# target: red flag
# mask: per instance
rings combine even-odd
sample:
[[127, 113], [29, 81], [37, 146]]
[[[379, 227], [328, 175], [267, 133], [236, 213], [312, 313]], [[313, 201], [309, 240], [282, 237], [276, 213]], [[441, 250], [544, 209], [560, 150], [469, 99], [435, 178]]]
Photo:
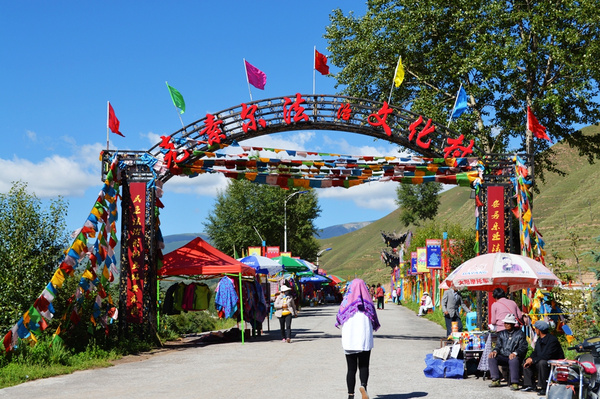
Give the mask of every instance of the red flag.
[[551, 141], [550, 137], [546, 133], [546, 127], [542, 126], [532, 112], [529, 106], [527, 108], [527, 129], [531, 131], [536, 138], [545, 139]]
[[120, 123], [116, 116], [115, 115], [114, 111], [109, 102], [108, 104], [108, 126], [110, 130], [114, 133], [119, 135], [123, 137], [126, 137], [119, 131], [119, 127]]
[[315, 64], [314, 68], [318, 71], [323, 75], [325, 75], [329, 74], [329, 67], [327, 64], [327, 57], [324, 55], [320, 53], [315, 49]]

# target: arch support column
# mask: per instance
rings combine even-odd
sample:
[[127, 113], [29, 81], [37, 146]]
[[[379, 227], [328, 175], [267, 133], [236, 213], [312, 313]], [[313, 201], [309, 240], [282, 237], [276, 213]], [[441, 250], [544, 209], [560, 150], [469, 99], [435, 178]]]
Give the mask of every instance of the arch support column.
[[154, 186], [148, 187], [148, 182], [152, 181], [152, 174], [145, 165], [133, 165], [122, 171], [122, 202], [120, 271], [119, 324], [120, 336], [132, 332], [140, 337], [145, 336], [156, 336], [157, 322], [157, 291], [156, 260], [157, 254], [156, 245], [156, 228], [157, 220], [155, 211], [156, 203]]

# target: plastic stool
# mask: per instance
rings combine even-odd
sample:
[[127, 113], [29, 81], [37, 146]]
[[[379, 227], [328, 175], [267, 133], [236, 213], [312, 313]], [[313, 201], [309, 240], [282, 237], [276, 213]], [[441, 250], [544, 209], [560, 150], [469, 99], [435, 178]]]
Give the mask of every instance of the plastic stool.
[[468, 331], [472, 331], [476, 329], [477, 327], [477, 312], [470, 312], [466, 314], [466, 327]]

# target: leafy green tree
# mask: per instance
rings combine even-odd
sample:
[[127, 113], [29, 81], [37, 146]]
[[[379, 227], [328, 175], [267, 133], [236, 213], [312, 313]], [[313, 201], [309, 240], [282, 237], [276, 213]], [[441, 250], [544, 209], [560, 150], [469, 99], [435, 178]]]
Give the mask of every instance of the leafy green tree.
[[430, 182], [418, 185], [402, 184], [396, 188], [397, 196], [396, 203], [401, 209], [399, 218], [405, 226], [412, 224], [419, 227], [421, 221], [426, 220], [433, 220], [437, 214], [440, 203], [439, 198], [437, 194], [441, 191], [442, 187], [441, 183]]
[[[597, 95], [600, 72], [596, 62], [600, 57], [600, 13], [596, 0], [576, 0], [553, 1], [542, 0], [496, 1], [470, 0], [442, 1], [370, 0], [364, 17], [357, 17], [351, 12], [346, 16], [339, 8], [330, 15], [331, 24], [326, 29], [330, 62], [342, 69], [335, 77], [344, 94], [381, 101], [388, 99], [398, 57], [402, 56], [406, 77], [401, 87], [393, 89], [391, 103], [402, 106], [410, 102], [412, 110], [442, 122], [447, 121], [460, 85], [464, 87], [468, 96], [468, 111], [452, 123], [452, 128], [469, 139], [474, 139], [477, 146], [487, 152], [524, 151], [535, 155], [536, 171], [543, 178], [543, 170], [561, 172], [553, 160], [554, 152], [549, 141], [536, 139], [526, 129], [526, 112], [528, 105], [554, 141], [564, 140], [592, 162], [600, 153], [600, 134], [584, 136], [573, 126], [597, 123], [600, 118], [600, 109]], [[520, 143], [517, 148], [508, 148], [510, 143]]]
[[[242, 250], [250, 246], [261, 246], [259, 234], [268, 246], [280, 246], [282, 252], [284, 247], [284, 203], [289, 196], [298, 190], [284, 190], [278, 187], [254, 184], [248, 181], [240, 181], [234, 180], [229, 182], [228, 186], [225, 191], [218, 194], [214, 210], [208, 215], [208, 220], [205, 224], [206, 231], [217, 248], [226, 253], [233, 255], [234, 249], [240, 256]], [[286, 208], [287, 220], [287, 249], [294, 255], [310, 261], [315, 259], [319, 247], [314, 235], [318, 232], [313, 222], [320, 213], [316, 195], [312, 190], [289, 198]]]
[[52, 277], [63, 255], [63, 250], [68, 245], [65, 219], [67, 211], [67, 202], [62, 197], [49, 201], [47, 209], [39, 198], [27, 192], [27, 184], [23, 182], [14, 182], [9, 192], [0, 194], [0, 328], [4, 331], [11, 328], [36, 300]]

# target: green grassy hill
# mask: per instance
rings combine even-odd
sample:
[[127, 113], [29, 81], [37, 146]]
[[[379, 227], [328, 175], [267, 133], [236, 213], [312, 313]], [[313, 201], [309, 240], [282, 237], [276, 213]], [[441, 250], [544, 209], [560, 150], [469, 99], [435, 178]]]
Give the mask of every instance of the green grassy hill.
[[[577, 275], [576, 258], [577, 253], [582, 270], [586, 271], [595, 266], [590, 255], [584, 255], [591, 249], [600, 249], [600, 242], [595, 241], [600, 235], [600, 202], [598, 198], [600, 194], [600, 163], [590, 164], [574, 150], [561, 142], [553, 147], [556, 152], [556, 161], [560, 169], [567, 172], [566, 176], [545, 172], [545, 182], [538, 181], [539, 193], [533, 194], [533, 218], [546, 243], [547, 265], [555, 261], [551, 254], [555, 253], [564, 259], [570, 269]], [[319, 260], [320, 265], [329, 272], [345, 278], [359, 276], [367, 280], [386, 281], [390, 271], [380, 259], [380, 254], [385, 245], [381, 236], [381, 231], [392, 232], [403, 232], [409, 229], [415, 231], [415, 226], [403, 227], [399, 220], [399, 211], [397, 210], [363, 228], [344, 235], [328, 239], [319, 240], [322, 249], [330, 247], [334, 249], [324, 253]], [[442, 223], [447, 222], [475, 228], [474, 205], [474, 200], [469, 199], [470, 188], [456, 187], [441, 194], [441, 203], [436, 221]], [[583, 129], [584, 133], [595, 133], [600, 131], [599, 125]], [[588, 272], [584, 277], [584, 281], [589, 282], [594, 276]], [[573, 247], [572, 233], [578, 237]]]

